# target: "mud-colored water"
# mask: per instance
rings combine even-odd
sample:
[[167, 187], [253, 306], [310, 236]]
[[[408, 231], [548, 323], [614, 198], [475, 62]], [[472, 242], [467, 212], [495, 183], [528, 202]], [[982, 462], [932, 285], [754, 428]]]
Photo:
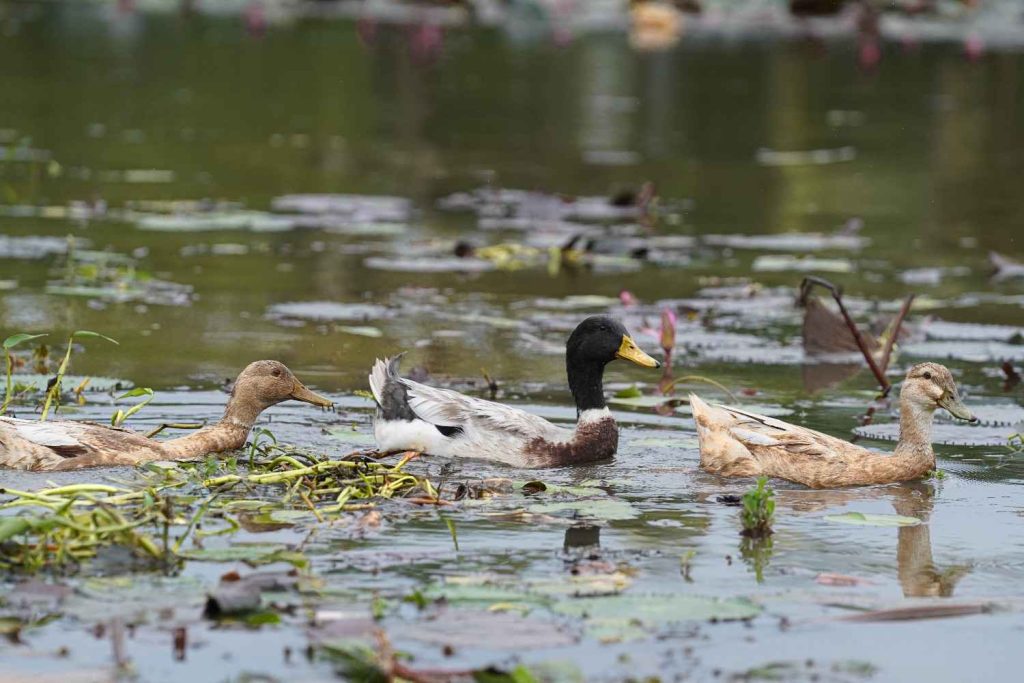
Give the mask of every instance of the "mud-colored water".
[[[302, 545], [320, 593], [280, 597], [295, 605], [280, 625], [220, 628], [200, 616], [204, 592], [242, 563], [187, 561], [178, 576], [131, 573], [115, 561], [86, 567], [66, 580], [77, 592], [52, 610], [63, 616], [23, 631], [22, 644], [0, 642], [0, 681], [54, 672], [105, 681], [113, 675], [109, 631], [97, 634], [96, 623], [136, 623], [123, 648], [140, 680], [333, 680], [331, 661], [302, 654], [325, 626], [309, 626], [316, 612], [368, 618], [374, 593], [392, 606], [379, 624], [417, 668], [464, 669], [518, 661], [572, 660], [587, 679], [972, 680], [984, 675], [1013, 678], [1023, 662], [1024, 466], [1000, 439], [1021, 429], [1021, 385], [1005, 389], [1001, 361], [1021, 364], [1024, 279], [991, 279], [988, 251], [1022, 258], [1019, 180], [1024, 174], [1023, 55], [991, 52], [976, 62], [955, 46], [887, 44], [877, 70], [865, 72], [851, 43], [687, 42], [663, 54], [634, 54], [623, 35], [592, 35], [559, 47], [513, 34], [314, 22], [275, 28], [257, 39], [236, 20], [48, 11], [0, 41], [0, 335], [52, 331], [52, 342], [75, 328], [113, 335], [121, 345], [87, 341], [72, 371], [131, 379], [159, 396], [128, 424], [141, 430], [168, 420], [215, 419], [226, 395], [216, 389], [250, 360], [278, 357], [311, 386], [339, 401], [338, 413], [320, 413], [306, 406], [280, 406], [264, 418], [278, 438], [305, 448], [341, 454], [367, 446], [370, 408], [357, 394], [375, 357], [409, 349], [406, 365], [485, 396], [484, 370], [498, 381], [501, 397], [557, 421], [572, 422], [560, 348], [576, 321], [596, 311], [622, 316], [643, 347], [655, 352], [660, 313], [666, 306], [679, 313], [676, 373], [707, 375], [737, 392], [750, 408], [849, 437], [876, 392], [856, 357], [828, 366], [812, 362], [801, 349], [795, 289], [805, 270], [841, 283], [858, 319], [891, 316], [908, 293], [920, 295], [909, 322], [918, 330], [903, 345], [890, 377], [895, 382], [912, 362], [946, 362], [983, 423], [976, 428], [945, 422], [936, 431], [942, 480], [827, 492], [777, 482], [778, 511], [771, 551], [743, 548], [736, 508], [715, 501], [722, 494], [741, 494], [750, 483], [700, 473], [693, 426], [685, 405], [666, 415], [649, 408], [612, 405], [624, 429], [616, 460], [579, 469], [526, 472], [467, 460], [442, 473], [442, 462], [416, 462], [417, 472], [461, 482], [492, 476], [595, 488], [582, 502], [553, 508], [519, 493], [489, 505], [457, 504], [443, 513], [457, 526], [458, 548], [438, 511], [382, 503], [382, 521], [356, 533], [351, 524], [308, 521], [269, 533], [244, 532], [209, 543]], [[520, 612], [486, 612], [494, 604], [523, 599], [533, 581], [565, 583], [574, 576], [624, 574], [618, 617], [635, 617], [640, 625], [614, 623], [609, 634], [556, 598]], [[691, 619], [692, 604], [660, 622], [642, 602], [699, 596], [754, 604], [758, 615], [746, 621]], [[980, 606], [984, 614], [910, 621], [843, 621], [858, 610], [903, 607], [920, 602]], [[497, 574], [516, 585], [516, 600], [489, 598], [466, 605], [447, 579]], [[57, 475], [0, 472], [0, 483], [12, 489], [137, 476], [128, 470]], [[485, 258], [455, 259], [455, 240], [480, 246], [514, 242], [535, 247], [512, 266]], [[596, 241], [591, 267], [551, 266], [547, 248], [582, 233]], [[655, 181], [659, 198], [651, 226], [609, 200]], [[123, 255], [98, 280], [71, 275], [62, 253], [72, 236], [75, 264], [94, 261], [84, 249]], [[897, 528], [846, 524], [827, 518], [849, 512], [912, 516], [922, 525]], [[638, 384], [650, 393], [658, 378], [622, 363], [608, 370], [610, 391]], [[90, 394], [78, 415], [108, 420], [114, 409], [107, 393]], [[862, 433], [891, 448], [893, 404]], [[422, 611], [401, 599], [415, 592], [450, 595], [448, 611], [434, 604]], [[173, 657], [173, 629], [184, 626], [189, 636], [183, 659]], [[823, 573], [857, 577], [857, 585], [834, 586]], [[16, 612], [16, 577], [1, 584]], [[488, 514], [530, 509], [544, 518]]]

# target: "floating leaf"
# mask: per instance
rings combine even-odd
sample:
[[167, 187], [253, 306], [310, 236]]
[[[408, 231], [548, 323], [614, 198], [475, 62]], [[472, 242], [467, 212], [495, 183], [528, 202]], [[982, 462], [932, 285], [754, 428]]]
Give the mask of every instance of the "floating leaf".
[[[1000, 426], [980, 426], [954, 422], [950, 423], [936, 422], [932, 427], [931, 439], [933, 443], [948, 445], [971, 446], [1004, 446], [1008, 437], [1016, 431], [1015, 427], [1010, 425]], [[863, 438], [896, 442], [899, 437], [899, 425], [895, 422], [854, 427], [853, 432]]]
[[370, 326], [342, 326], [335, 326], [336, 331], [342, 332], [359, 336], [374, 338], [378, 338], [382, 337], [384, 333], [379, 328]]
[[541, 503], [530, 505], [526, 510], [533, 514], [549, 514], [563, 512], [573, 512], [575, 516], [609, 521], [633, 519], [639, 516], [639, 511], [629, 503], [625, 501], [608, 498], [609, 499], [586, 499], [575, 501]]
[[526, 617], [510, 612], [470, 610], [453, 610], [444, 612], [426, 623], [414, 623], [398, 627], [395, 631], [397, 637], [407, 637], [431, 644], [452, 646], [458, 648], [483, 648], [491, 650], [511, 650], [532, 649], [564, 646], [574, 643], [576, 639], [552, 622]]
[[686, 398], [675, 396], [651, 395], [649, 396], [625, 397], [614, 396], [608, 399], [608, 403], [616, 405], [634, 408], [651, 408], [663, 405], [672, 402], [678, 403], [682, 402], [686, 402]]
[[232, 562], [241, 561], [251, 565], [261, 565], [280, 561], [290, 563], [296, 566], [305, 566], [308, 562], [303, 554], [287, 550], [285, 546], [273, 544], [236, 544], [228, 547], [216, 548], [203, 548], [189, 551], [181, 554], [184, 558], [200, 561], [223, 562]]
[[921, 520], [914, 517], [886, 514], [878, 514], [854, 512], [848, 512], [843, 514], [829, 515], [825, 517], [826, 521], [858, 525], [890, 527], [913, 526], [921, 524]]
[[847, 273], [855, 271], [854, 263], [845, 259], [828, 259], [812, 257], [799, 257], [792, 255], [764, 255], [756, 258], [751, 267], [754, 272], [777, 272], [782, 271], [815, 272]]
[[352, 321], [379, 320], [383, 318], [391, 317], [391, 311], [386, 307], [378, 304], [360, 303], [344, 303], [328, 301], [307, 301], [303, 302], [288, 302], [271, 305], [267, 311], [267, 317], [274, 319], [296, 319], [318, 321]]
[[624, 639], [638, 635], [634, 627], [637, 623], [651, 628], [671, 623], [696, 620], [720, 620], [724, 621], [750, 619], [760, 614], [761, 608], [754, 603], [741, 599], [721, 599], [695, 595], [673, 594], [669, 595], [623, 595], [611, 597], [583, 598], [560, 601], [553, 607], [554, 611], [566, 615], [586, 619], [589, 626], [597, 626], [602, 637], [620, 633]]

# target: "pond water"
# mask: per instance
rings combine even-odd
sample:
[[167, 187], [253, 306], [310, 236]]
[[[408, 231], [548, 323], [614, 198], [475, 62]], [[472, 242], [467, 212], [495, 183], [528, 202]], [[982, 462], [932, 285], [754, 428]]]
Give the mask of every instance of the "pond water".
[[[378, 519], [343, 512], [333, 524], [310, 518], [207, 540], [208, 547], [269, 543], [305, 554], [311, 589], [277, 596], [279, 623], [247, 628], [202, 619], [203, 597], [226, 571], [253, 572], [240, 561], [187, 560], [173, 572], [133, 571], [125, 557], [86, 563], [76, 576], [52, 578], [74, 591], [26, 617], [17, 574], [6, 577], [3, 613], [26, 623], [18, 643], [0, 641], [1, 680], [109, 680], [118, 656], [143, 680], [333, 680], [336, 662], [308, 645], [345, 634], [333, 624], [366, 621], [379, 601], [387, 605], [377, 624], [416, 669], [449, 671], [568, 661], [588, 680], [661, 679], [959, 681], [1020, 670], [1024, 572], [1024, 460], [1004, 445], [1024, 420], [1021, 384], [1007, 386], [1000, 364], [1024, 361], [1024, 278], [991, 277], [990, 250], [1020, 261], [1024, 159], [1024, 54], [998, 51], [968, 61], [958, 45], [887, 45], [876, 69], [861, 69], [854, 42], [699, 40], [659, 53], [634, 53], [624, 34], [591, 34], [563, 44], [513, 31], [303, 21], [253, 37], [237, 19], [62, 11], [36, 14], [0, 42], [0, 147], [0, 331], [50, 332], [54, 345], [72, 329], [96, 330], [119, 340], [119, 347], [90, 338], [72, 359], [74, 374], [120, 377], [158, 393], [128, 424], [142, 431], [163, 422], [216, 419], [226, 395], [218, 389], [252, 359], [279, 358], [310, 386], [338, 401], [333, 414], [285, 403], [260, 421], [281, 441], [336, 457], [370, 445], [366, 376], [374, 358], [408, 349], [406, 365], [473, 394], [488, 395], [484, 372], [498, 382], [498, 397], [564, 423], [574, 419], [560, 354], [566, 335], [584, 315], [607, 312], [623, 318], [643, 347], [655, 354], [662, 309], [679, 315], [674, 374], [710, 376], [753, 409], [849, 438], [877, 391], [869, 371], [817, 363], [802, 350], [796, 286], [809, 271], [836, 281], [858, 320], [894, 314], [906, 294], [918, 295], [890, 380], [921, 359], [947, 363], [982, 426], [942, 425], [947, 444], [936, 447], [944, 479], [824, 492], [775, 481], [778, 509], [771, 547], [745, 545], [736, 508], [717, 501], [751, 485], [702, 473], [689, 411], [612, 404], [624, 431], [616, 460], [576, 469], [524, 471], [476, 462], [413, 461], [410, 470], [451, 487], [489, 477], [548, 483], [540, 497], [514, 492], [437, 509], [381, 500]], [[23, 490], [109, 479], [140, 486], [147, 473], [120, 469], [66, 474], [0, 473], [3, 487]], [[636, 385], [651, 395], [659, 377], [616, 363], [605, 378], [610, 392]], [[833, 517], [850, 512], [913, 516], [922, 523], [901, 528], [844, 524]], [[114, 409], [109, 393], [94, 392], [70, 415], [106, 421]], [[580, 266], [549, 254], [577, 234], [595, 242]], [[862, 432], [886, 449], [896, 404], [890, 402]], [[630, 205], [648, 180], [659, 198], [649, 213]], [[479, 257], [455, 258], [455, 241], [470, 241]], [[175, 656], [175, 629], [187, 632], [187, 645]], [[129, 633], [112, 654], [112, 629]], [[721, 400], [717, 388], [686, 386]], [[272, 501], [281, 491], [251, 493]]]

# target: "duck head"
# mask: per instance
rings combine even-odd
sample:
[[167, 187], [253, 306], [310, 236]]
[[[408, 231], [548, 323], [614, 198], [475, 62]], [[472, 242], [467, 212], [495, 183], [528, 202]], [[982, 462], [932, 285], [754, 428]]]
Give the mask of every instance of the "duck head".
[[977, 422], [977, 419], [961, 401], [953, 378], [949, 370], [944, 366], [936, 363], [928, 362], [915, 365], [908, 372], [900, 392], [901, 402], [909, 402], [916, 407], [929, 413], [938, 408], [943, 408], [954, 417], [971, 422]]
[[284, 401], [293, 399], [321, 407], [330, 407], [334, 404], [328, 399], [313, 392], [304, 386], [284, 364], [273, 360], [260, 360], [249, 364], [236, 379], [231, 392], [231, 403], [240, 403], [258, 412]]
[[643, 367], [656, 368], [661, 364], [638, 347], [621, 322], [606, 316], [592, 316], [581, 322], [570, 335], [566, 345], [566, 366], [569, 385], [577, 406], [577, 413], [592, 409], [600, 409], [606, 406], [603, 394], [603, 374], [605, 366], [616, 359], [625, 359]]
[[575, 329], [567, 341], [567, 359], [573, 359], [579, 362], [591, 364], [596, 363], [603, 365], [617, 359], [624, 359], [645, 367], [655, 368], [660, 367], [660, 362], [650, 356], [640, 349], [620, 321], [607, 316], [592, 316], [581, 322]]

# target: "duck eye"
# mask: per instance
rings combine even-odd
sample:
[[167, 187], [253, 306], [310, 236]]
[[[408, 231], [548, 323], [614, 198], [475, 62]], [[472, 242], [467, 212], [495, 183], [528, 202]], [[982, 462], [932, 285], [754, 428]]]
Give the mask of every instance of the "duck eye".
[[281, 375], [281, 370], [278, 368], [274, 368], [276, 369], [273, 369], [271, 374], [275, 377], [280, 377]]
[[931, 380], [933, 378], [932, 377], [931, 373], [926, 371], [922, 374], [923, 378], [927, 380]]

